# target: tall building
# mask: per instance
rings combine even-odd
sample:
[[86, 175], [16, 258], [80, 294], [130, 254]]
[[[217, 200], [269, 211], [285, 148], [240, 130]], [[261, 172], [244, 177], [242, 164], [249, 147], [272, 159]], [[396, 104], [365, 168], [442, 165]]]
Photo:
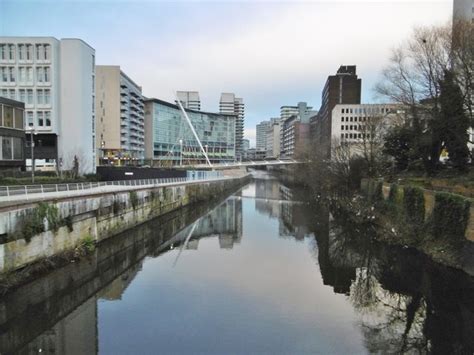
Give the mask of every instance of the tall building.
[[474, 0], [454, 0], [453, 3], [453, 19], [459, 19], [459, 18], [471, 21], [474, 23]]
[[361, 82], [356, 73], [356, 66], [340, 66], [336, 74], [329, 76], [325, 84], [322, 94], [322, 102], [321, 107], [317, 115], [311, 117], [311, 137], [316, 147], [324, 156], [329, 157], [331, 148], [332, 126], [332, 111], [335, 105], [340, 104], [360, 104], [361, 98]]
[[267, 143], [267, 132], [270, 125], [270, 121], [263, 121], [256, 125], [256, 150], [259, 151], [266, 151]]
[[280, 156], [287, 158], [298, 158], [299, 155], [302, 154], [309, 144], [310, 134], [310, 124], [302, 122], [297, 115], [293, 115], [288, 118], [280, 123]]
[[280, 111], [280, 119], [283, 121], [294, 115], [295, 115], [303, 122], [308, 123], [310, 119], [311, 116], [315, 115], [318, 111], [313, 111], [311, 106], [308, 106], [306, 102], [299, 102], [297, 106], [281, 106]]
[[201, 110], [201, 103], [199, 95], [199, 92], [195, 91], [178, 91], [177, 94], [178, 99], [182, 104], [184, 108], [186, 108], [199, 111]]
[[[186, 119], [184, 119], [178, 105], [157, 99], [146, 99], [145, 104], [145, 153], [146, 159], [152, 159], [155, 165], [166, 166], [185, 164], [205, 164], [206, 162], [199, 145], [192, 132]], [[238, 115], [232, 114], [203, 112], [185, 109], [201, 143], [212, 163], [235, 162], [235, 123]]]
[[25, 164], [25, 153], [24, 155], [25, 145], [24, 116], [24, 103], [0, 97], [0, 170], [18, 170], [24, 168]]
[[[80, 39], [58, 39], [51, 37], [0, 37], [0, 95], [23, 102], [25, 106], [25, 114], [27, 130], [34, 131], [35, 159], [40, 159], [40, 164], [67, 170], [72, 168], [75, 156], [79, 163], [79, 169], [81, 173], [95, 172], [95, 50]], [[25, 158], [30, 159], [28, 149]]]
[[270, 124], [267, 130], [266, 147], [266, 158], [278, 158], [280, 155], [280, 119], [271, 119]]
[[108, 66], [98, 65], [96, 69], [96, 103], [97, 121], [96, 144], [98, 148], [98, 159], [100, 165], [135, 165], [143, 161], [145, 149], [144, 134], [144, 101], [141, 88], [121, 70], [119, 66]]
[[235, 97], [235, 94], [231, 93], [222, 93], [220, 98], [219, 107], [219, 112], [226, 114], [236, 114], [237, 118], [235, 130], [235, 135], [236, 159], [241, 159], [242, 149], [242, 142], [244, 134], [244, 124], [245, 110], [243, 100], [244, 99]]

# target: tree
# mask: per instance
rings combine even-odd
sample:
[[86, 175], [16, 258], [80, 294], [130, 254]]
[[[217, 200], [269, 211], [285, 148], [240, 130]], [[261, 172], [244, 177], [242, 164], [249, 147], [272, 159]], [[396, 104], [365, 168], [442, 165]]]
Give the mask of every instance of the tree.
[[400, 126], [395, 126], [391, 129], [387, 133], [384, 138], [384, 145], [383, 150], [385, 154], [392, 156], [395, 162], [395, 166], [398, 171], [402, 171], [407, 169], [410, 163], [414, 160], [411, 148], [414, 144], [414, 139], [413, 130], [408, 126], [404, 124]]
[[468, 144], [468, 136], [469, 120], [465, 110], [463, 94], [459, 86], [455, 81], [455, 74], [451, 71], [446, 71], [444, 78], [441, 82], [440, 103], [440, 128], [442, 131], [442, 136], [444, 143], [449, 155], [449, 159], [455, 167], [462, 171], [466, 170], [469, 156]]

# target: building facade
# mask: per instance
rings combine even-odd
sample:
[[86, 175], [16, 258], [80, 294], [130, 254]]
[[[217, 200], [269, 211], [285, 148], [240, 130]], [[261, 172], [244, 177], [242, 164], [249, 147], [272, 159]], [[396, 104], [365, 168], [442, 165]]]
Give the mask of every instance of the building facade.
[[144, 124], [144, 101], [141, 88], [121, 70], [119, 66], [101, 66], [96, 66], [96, 102], [97, 124], [96, 141], [98, 161], [100, 165], [113, 165], [117, 166], [128, 165], [137, 165], [143, 162], [145, 155]]
[[310, 124], [302, 122], [296, 115], [291, 116], [280, 124], [280, 157], [287, 158], [297, 158], [308, 148], [310, 137]]
[[317, 115], [311, 117], [311, 138], [316, 147], [323, 156], [329, 157], [331, 149], [332, 125], [332, 112], [334, 107], [338, 104], [360, 104], [361, 98], [361, 79], [357, 77], [356, 66], [341, 66], [335, 75], [329, 76], [325, 84], [322, 94], [321, 107]]
[[283, 121], [294, 115], [298, 117], [300, 121], [305, 123], [309, 123], [311, 117], [313, 116], [318, 112], [313, 110], [312, 106], [308, 106], [306, 102], [300, 102], [295, 106], [282, 106], [280, 109], [280, 119]]
[[344, 145], [349, 146], [351, 155], [356, 154], [362, 154], [365, 149], [370, 149], [370, 145], [381, 144], [384, 133], [391, 125], [400, 124], [405, 120], [405, 111], [400, 105], [392, 104], [369, 104], [347, 105], [341, 104], [334, 107], [332, 113], [332, 125], [331, 129], [332, 135], [332, 145], [337, 146]]
[[25, 168], [25, 142], [24, 119], [24, 103], [0, 97], [0, 170], [19, 170]]
[[271, 121], [263, 121], [256, 125], [256, 150], [259, 151], [266, 151], [267, 143], [267, 132], [270, 125]]
[[454, 20], [458, 19], [462, 19], [474, 22], [474, 0], [454, 0], [453, 3], [453, 18]]
[[270, 124], [267, 130], [266, 147], [266, 158], [278, 158], [280, 155], [280, 119], [271, 119]]
[[[152, 160], [154, 165], [163, 166], [198, 164], [205, 164], [206, 160], [191, 130], [178, 105], [157, 99], [146, 99], [145, 104], [145, 158]], [[234, 162], [236, 157], [235, 142], [235, 131], [237, 116], [234, 114], [210, 113], [185, 109], [203, 147], [212, 163]]]
[[193, 110], [200, 111], [201, 109], [201, 103], [199, 93], [198, 91], [177, 91], [177, 96], [178, 100], [180, 100], [184, 108], [187, 108]]
[[235, 139], [236, 159], [239, 160], [241, 159], [242, 151], [242, 142], [244, 135], [245, 110], [244, 103], [242, 98], [237, 98], [234, 93], [222, 93], [220, 98], [219, 107], [219, 112], [225, 114], [232, 114], [237, 115], [235, 134], [236, 135]]
[[[51, 37], [0, 37], [0, 95], [23, 102], [25, 106], [25, 123], [29, 132], [34, 132], [35, 150], [35, 158], [39, 159], [36, 166], [47, 166], [60, 169], [69, 169], [73, 168], [74, 156], [78, 160], [80, 173], [95, 172], [95, 50], [80, 39], [58, 39]], [[28, 151], [25, 156], [30, 159]]]

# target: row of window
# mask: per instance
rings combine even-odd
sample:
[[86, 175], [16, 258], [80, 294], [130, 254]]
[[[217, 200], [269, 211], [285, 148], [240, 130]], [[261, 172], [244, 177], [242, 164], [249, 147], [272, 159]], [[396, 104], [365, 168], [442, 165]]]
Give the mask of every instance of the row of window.
[[365, 122], [367, 121], [367, 117], [354, 117], [350, 116], [352, 117], [341, 117], [341, 122]]
[[24, 114], [22, 109], [17, 108], [7, 105], [2, 104], [0, 107], [0, 126], [9, 128], [24, 129], [24, 121], [23, 114]]
[[25, 103], [27, 105], [42, 105], [47, 106], [51, 105], [51, 89], [0, 89], [0, 96]]
[[362, 126], [360, 125], [341, 125], [341, 130], [361, 130], [362, 128]]
[[41, 127], [51, 127], [51, 111], [26, 111], [26, 122], [29, 127], [34, 127], [32, 126]]
[[361, 108], [342, 108], [341, 111], [342, 114], [346, 113], [347, 114], [378, 114], [389, 113], [391, 109], [384, 107], [365, 107]]
[[28, 67], [22, 66], [17, 68], [13, 66], [0, 66], [0, 82], [7, 83], [16, 83], [17, 81], [20, 83], [31, 83], [35, 82], [39, 84], [47, 83], [51, 83], [51, 68], [48, 66], [44, 66]]
[[0, 46], [0, 61], [15, 61], [17, 57], [19, 61], [27, 61], [32, 62], [34, 58], [37, 61], [51, 61], [51, 46], [48, 44], [17, 44], [19, 45], [11, 44], [6, 44], [2, 43]]
[[360, 139], [365, 138], [370, 139], [370, 134], [354, 133], [341, 133], [341, 139]]
[[14, 137], [0, 136], [0, 156], [2, 160], [23, 160], [24, 154], [23, 156], [24, 147], [24, 143], [22, 138]]

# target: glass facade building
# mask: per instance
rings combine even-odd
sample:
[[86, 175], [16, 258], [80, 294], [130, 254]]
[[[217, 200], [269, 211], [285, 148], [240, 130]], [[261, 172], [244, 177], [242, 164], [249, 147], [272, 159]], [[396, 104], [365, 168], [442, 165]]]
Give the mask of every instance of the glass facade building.
[[24, 103], [0, 97], [0, 169], [23, 169], [25, 164], [25, 156], [24, 152], [25, 146], [24, 115]]
[[[157, 99], [150, 99], [145, 101], [145, 143], [146, 158], [151, 159], [159, 165], [178, 165], [205, 164], [206, 160], [192, 131], [177, 105]], [[235, 122], [238, 117], [234, 114], [210, 113], [186, 109], [187, 113], [203, 147], [206, 151], [210, 160], [214, 164], [235, 161]]]

